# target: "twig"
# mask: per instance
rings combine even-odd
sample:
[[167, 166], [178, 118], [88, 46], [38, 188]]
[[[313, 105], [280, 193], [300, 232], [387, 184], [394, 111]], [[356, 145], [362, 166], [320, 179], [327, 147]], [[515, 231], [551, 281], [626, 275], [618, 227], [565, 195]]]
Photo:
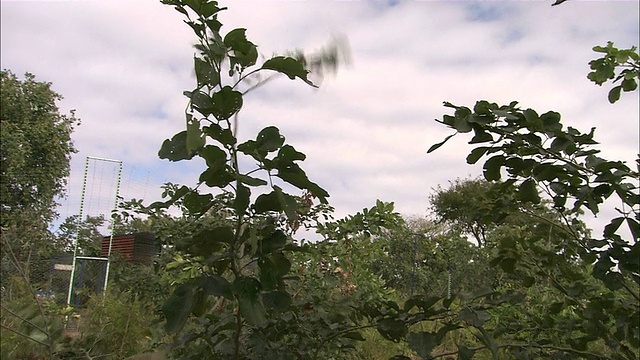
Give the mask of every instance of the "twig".
[[128, 331], [129, 326], [131, 317], [131, 311], [128, 311], [128, 314], [126, 323], [123, 336], [122, 338], [120, 347], [118, 353], [119, 357], [122, 357], [122, 353]]
[[[525, 344], [504, 344], [496, 346], [499, 348], [533, 348], [545, 350], [553, 350], [582, 355], [598, 359], [603, 359], [605, 358], [597, 354], [586, 351], [582, 351], [569, 348], [566, 348], [549, 345]], [[441, 358], [446, 356], [459, 354], [457, 349], [456, 351], [452, 351], [438, 354], [431, 357], [431, 359]], [[480, 346], [473, 348], [469, 348], [467, 349], [474, 352], [476, 351], [489, 348], [486, 346]]]
[[4, 306], [0, 304], [0, 308], [8, 312], [12, 315], [25, 322], [36, 328], [38, 330], [46, 334], [46, 331], [39, 326], [27, 319], [15, 313]]
[[18, 335], [33, 341], [42, 345], [50, 348], [50, 345], [48, 344], [33, 338], [30, 336], [13, 329], [2, 324], [0, 324], [0, 328], [1, 327], [5, 329]]
[[[11, 256], [11, 261], [14, 266], [19, 273], [23, 280], [27, 286], [36, 304], [40, 314], [43, 320], [45, 328], [49, 328], [49, 323], [41, 304], [37, 297], [36, 293], [28, 279], [27, 275], [24, 271], [20, 266], [16, 256], [12, 249], [11, 245], [2, 232], [2, 239], [8, 249]], [[43, 332], [47, 338], [49, 344], [47, 345], [49, 354], [49, 359], [53, 360], [53, 345], [51, 335], [47, 332]], [[41, 343], [40, 340], [36, 342]], [[35, 339], [32, 340], [36, 341]]]

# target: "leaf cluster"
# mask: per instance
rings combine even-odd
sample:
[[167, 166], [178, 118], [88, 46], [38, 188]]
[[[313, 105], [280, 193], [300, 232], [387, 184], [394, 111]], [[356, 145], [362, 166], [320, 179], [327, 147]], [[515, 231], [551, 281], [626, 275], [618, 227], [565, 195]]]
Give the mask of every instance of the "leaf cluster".
[[592, 60], [589, 64], [592, 71], [588, 73], [587, 78], [593, 82], [600, 86], [613, 79], [612, 83], [620, 83], [610, 90], [608, 96], [609, 102], [613, 104], [619, 100], [622, 92], [631, 92], [637, 89], [640, 78], [640, 55], [636, 46], [626, 49], [619, 49], [615, 47], [613, 42], [608, 42], [606, 46], [597, 46], [593, 47], [593, 51], [604, 55], [600, 58]]
[[[610, 161], [599, 156], [599, 150], [595, 149], [594, 129], [585, 134], [572, 127], [564, 129], [558, 113], [551, 111], [540, 115], [532, 109], [521, 110], [515, 102], [502, 106], [485, 101], [478, 101], [473, 108], [444, 103], [455, 111], [453, 115], [445, 115], [439, 122], [457, 131], [442, 142], [431, 147], [428, 152], [434, 151], [456, 134], [474, 133], [469, 143], [476, 146], [467, 157], [468, 164], [474, 164], [484, 157], [484, 179], [495, 183], [506, 193], [512, 188], [516, 195], [508, 201], [524, 212], [528, 207], [539, 205], [549, 198], [557, 215], [551, 217], [529, 211], [529, 215], [536, 215], [557, 230], [557, 242], [549, 242], [531, 233], [502, 237], [498, 243], [497, 256], [491, 263], [510, 273], [519, 273], [525, 284], [533, 285], [537, 278], [546, 279], [564, 298], [558, 303], [558, 309], [578, 308], [577, 314], [585, 329], [582, 336], [569, 342], [575, 351], [585, 351], [588, 344], [599, 339], [615, 352], [632, 359], [638, 347], [638, 327], [633, 323], [637, 313], [639, 276], [637, 259], [640, 228], [638, 224], [640, 199], [638, 192], [638, 174], [621, 161]], [[605, 227], [601, 239], [595, 239], [576, 227], [577, 216], [585, 209], [597, 214], [605, 200], [614, 196], [623, 206], [617, 210], [620, 214]], [[620, 228], [623, 223], [627, 224], [631, 236], [625, 240]], [[586, 266], [592, 269], [591, 274], [585, 274], [581, 269]], [[611, 298], [625, 299], [617, 303], [610, 303]], [[495, 209], [488, 212], [494, 216], [501, 213]], [[599, 308], [597, 316], [590, 312]], [[603, 331], [611, 327], [616, 331]]]

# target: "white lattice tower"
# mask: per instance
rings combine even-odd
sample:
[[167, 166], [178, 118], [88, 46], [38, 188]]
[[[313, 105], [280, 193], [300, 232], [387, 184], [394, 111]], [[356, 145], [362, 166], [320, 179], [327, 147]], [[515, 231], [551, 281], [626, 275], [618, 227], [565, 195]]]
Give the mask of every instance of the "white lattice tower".
[[86, 157], [80, 203], [79, 221], [84, 221], [84, 216], [102, 216], [108, 220], [109, 226], [105, 228], [104, 225], [100, 230], [101, 233], [109, 232], [109, 243], [107, 257], [100, 258], [78, 257], [78, 244], [77, 237], [74, 242], [73, 261], [67, 297], [67, 305], [71, 304], [77, 260], [79, 258], [87, 260], [106, 261], [106, 270], [104, 282], [104, 290], [107, 286], [110, 266], [109, 258], [111, 254], [111, 246], [113, 235], [113, 227], [111, 213], [117, 208], [118, 204], [122, 173], [122, 161], [95, 157]]

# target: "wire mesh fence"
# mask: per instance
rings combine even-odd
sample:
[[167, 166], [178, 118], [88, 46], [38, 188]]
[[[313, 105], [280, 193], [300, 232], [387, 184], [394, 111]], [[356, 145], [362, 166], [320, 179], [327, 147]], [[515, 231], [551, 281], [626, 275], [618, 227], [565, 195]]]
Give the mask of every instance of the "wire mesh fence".
[[76, 257], [75, 271], [73, 271], [73, 284], [69, 298], [69, 304], [75, 308], [84, 307], [93, 294], [101, 294], [104, 290], [107, 273], [107, 259], [101, 258]]
[[[39, 302], [54, 302], [60, 305], [68, 304], [75, 308], [84, 306], [92, 294], [99, 294], [103, 292], [105, 281], [107, 260], [102, 258], [77, 258], [74, 272], [73, 257], [67, 254], [46, 258], [13, 259], [3, 256], [0, 278], [1, 295], [3, 303], [9, 303], [13, 301], [24, 300], [35, 297]], [[69, 287], [73, 275], [73, 286]], [[71, 289], [71, 296], [68, 295]]]
[[26, 298], [35, 297], [39, 300], [54, 301], [61, 303], [65, 303], [70, 277], [70, 273], [67, 271], [56, 270], [55, 264], [60, 264], [56, 267], [59, 268], [62, 264], [71, 267], [72, 257], [68, 256], [61, 256], [53, 258], [25, 257], [17, 256], [12, 258], [3, 252], [0, 279], [2, 294], [2, 300], [8, 302]]

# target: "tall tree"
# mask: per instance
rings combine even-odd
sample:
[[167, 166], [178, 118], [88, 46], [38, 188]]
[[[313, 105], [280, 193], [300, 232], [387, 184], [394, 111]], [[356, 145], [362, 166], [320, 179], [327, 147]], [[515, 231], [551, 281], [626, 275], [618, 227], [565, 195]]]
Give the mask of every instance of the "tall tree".
[[[35, 284], [43, 279], [31, 274], [32, 255], [48, 256], [54, 248], [53, 236], [47, 229], [49, 222], [56, 218], [56, 198], [63, 196], [69, 169], [70, 156], [75, 150], [71, 141], [71, 133], [78, 122], [72, 111], [69, 115], [61, 114], [56, 104], [62, 97], [51, 89], [51, 83], [36, 81], [34, 75], [26, 73], [24, 80], [19, 80], [10, 70], [1, 70], [0, 75], [0, 233], [2, 244], [0, 279], [3, 291], [2, 338], [6, 338], [15, 343], [15, 334], [30, 341], [27, 353], [32, 354], [34, 347], [43, 346], [49, 358], [53, 359], [54, 345], [61, 333], [59, 324], [45, 310], [38, 298]], [[4, 307], [4, 291], [15, 294], [19, 289], [31, 296], [21, 298], [20, 301], [31, 298], [31, 303], [19, 303], [29, 307], [30, 314], [26, 319]], [[22, 325], [35, 326], [35, 332], [22, 330]]]
[[51, 89], [51, 83], [36, 81], [34, 74], [26, 73], [24, 80], [20, 80], [10, 70], [2, 70], [0, 86], [0, 178], [0, 223], [4, 239], [11, 238], [19, 242], [14, 245], [27, 246], [48, 236], [47, 226], [50, 221], [56, 218], [56, 199], [64, 194], [66, 178], [69, 174], [70, 167], [69, 163], [71, 154], [76, 151], [71, 140], [72, 129], [79, 123], [72, 110], [70, 114], [62, 114], [56, 104], [63, 97]]
[[[474, 133], [469, 144], [480, 144], [471, 151], [465, 160], [473, 165], [486, 156], [483, 167], [485, 179], [506, 190], [514, 189], [521, 209], [546, 203], [545, 199], [551, 199], [556, 216], [563, 223], [547, 222], [549, 229], [560, 230], [557, 239], [549, 235], [547, 244], [532, 233], [501, 238], [492, 264], [500, 266], [503, 270], [521, 275], [526, 286], [551, 284], [555, 298], [535, 323], [542, 324], [548, 338], [526, 339], [528, 350], [545, 351], [540, 357], [550, 358], [549, 350], [582, 358], [638, 359], [640, 354], [639, 272], [640, 207], [639, 183], [640, 174], [622, 161], [610, 160], [601, 157], [594, 138], [595, 127], [588, 133], [562, 125], [560, 113], [550, 111], [540, 114], [532, 109], [521, 110], [515, 102], [502, 106], [482, 100], [470, 108], [445, 102], [445, 106], [455, 109], [453, 115], [445, 115], [438, 122], [456, 131], [441, 142], [432, 146], [428, 152], [434, 151], [456, 134]], [[640, 57], [636, 47], [620, 50], [609, 43], [606, 47], [596, 46], [593, 51], [606, 54], [601, 58], [591, 61], [588, 78], [599, 85], [609, 82], [620, 83], [609, 91], [608, 100], [612, 103], [618, 101], [621, 92], [635, 92], [640, 78]], [[603, 230], [600, 238], [594, 238], [589, 231], [574, 231], [573, 227], [585, 210], [598, 215], [603, 203], [610, 198], [619, 201], [618, 214]], [[520, 318], [510, 330], [497, 330], [496, 334], [506, 331], [515, 334], [529, 331]], [[565, 341], [545, 330], [551, 327], [568, 337]], [[504, 345], [520, 353], [524, 346]], [[558, 319], [557, 314], [571, 314], [573, 318]], [[494, 358], [498, 358], [495, 344], [493, 348]], [[544, 347], [553, 342], [554, 348]]]

